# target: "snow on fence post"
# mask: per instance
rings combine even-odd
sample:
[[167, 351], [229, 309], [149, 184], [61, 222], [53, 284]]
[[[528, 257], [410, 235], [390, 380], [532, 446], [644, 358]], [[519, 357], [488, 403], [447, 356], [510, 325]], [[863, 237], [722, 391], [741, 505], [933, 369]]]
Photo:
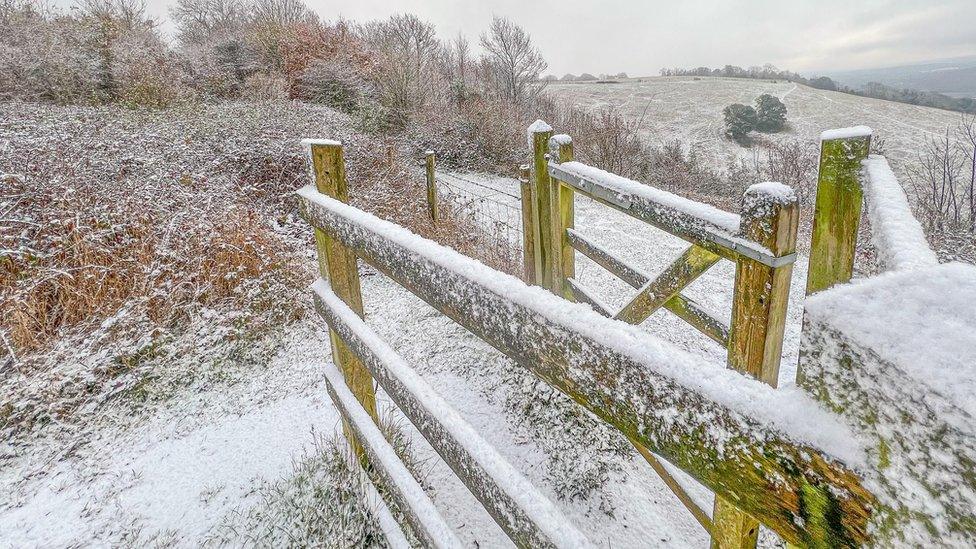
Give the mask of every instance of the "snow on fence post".
[[[553, 240], [553, 292], [568, 300], [575, 301], [575, 295], [566, 280], [570, 278], [575, 279], [575, 250], [570, 242], [567, 229], [574, 229], [574, 190], [555, 178], [551, 178], [551, 184]], [[573, 161], [573, 143], [570, 135], [560, 134], [553, 136], [550, 140], [550, 157], [561, 163]]]
[[[746, 373], [773, 387], [777, 386], [793, 262], [772, 267], [746, 257], [740, 257], [736, 262], [734, 297], [728, 349], [728, 364], [730, 368]], [[792, 188], [778, 183], [762, 183], [751, 186], [744, 194], [740, 226], [740, 234], [766, 247], [776, 257], [788, 256], [796, 251], [799, 211], [797, 196]], [[716, 496], [713, 512], [713, 547], [728, 548], [755, 547], [759, 523], [722, 497]]]
[[806, 291], [807, 295], [826, 289], [836, 284], [848, 282], [852, 278], [855, 249], [862, 205], [863, 190], [860, 179], [862, 163], [868, 156], [872, 130], [864, 126], [826, 131], [821, 134], [821, 151]]
[[[353, 251], [316, 227], [315, 236], [320, 277], [329, 281], [332, 290], [362, 318], [364, 313], [356, 256]], [[302, 143], [308, 147], [315, 185], [318, 192], [343, 202], [348, 202], [348, 190], [342, 146], [338, 141], [305, 139]], [[372, 418], [377, 422], [377, 416], [374, 383], [370, 373], [334, 331], [330, 329], [330, 338], [333, 360], [340, 369], [349, 388]], [[364, 458], [363, 448], [355, 439], [355, 435], [348, 424], [344, 422], [344, 432], [357, 456]]]
[[429, 215], [433, 223], [438, 223], [438, 212], [435, 173], [435, 153], [431, 150], [425, 151], [426, 172], [427, 198]]
[[548, 170], [548, 151], [549, 141], [552, 136], [552, 127], [542, 120], [538, 120], [528, 127], [527, 135], [528, 141], [533, 153], [532, 172], [532, 179], [534, 195], [534, 208], [538, 218], [537, 227], [534, 237], [538, 243], [537, 249], [535, 282], [542, 287], [553, 290], [553, 220], [552, 215], [550, 177]]
[[538, 217], [533, 206], [534, 204], [531, 181], [531, 168], [529, 164], [522, 164], [519, 168], [520, 192], [523, 246], [523, 278], [526, 283], [532, 285], [538, 284], [536, 277], [536, 264], [538, 256], [538, 240], [534, 237], [538, 232]]

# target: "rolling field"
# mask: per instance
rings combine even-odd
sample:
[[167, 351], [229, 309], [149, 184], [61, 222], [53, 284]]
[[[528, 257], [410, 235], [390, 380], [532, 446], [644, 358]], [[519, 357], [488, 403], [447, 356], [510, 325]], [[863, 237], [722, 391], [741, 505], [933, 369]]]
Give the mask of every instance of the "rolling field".
[[678, 138], [687, 146], [698, 144], [705, 160], [716, 169], [723, 169], [733, 158], [751, 159], [753, 149], [745, 148], [724, 137], [722, 109], [732, 103], [752, 104], [757, 96], [765, 92], [778, 97], [787, 105], [789, 128], [778, 134], [761, 134], [771, 140], [780, 142], [795, 139], [816, 144], [823, 130], [864, 124], [874, 129], [876, 137], [884, 138], [886, 153], [895, 170], [903, 175], [907, 163], [915, 160], [917, 149], [944, 132], [947, 125], [955, 126], [961, 119], [960, 113], [815, 89], [790, 82], [710, 77], [653, 77], [623, 81], [618, 84], [577, 83], [554, 83], [548, 88], [558, 99], [592, 109], [612, 104], [631, 120], [643, 120], [640, 131], [650, 144], [658, 145]]

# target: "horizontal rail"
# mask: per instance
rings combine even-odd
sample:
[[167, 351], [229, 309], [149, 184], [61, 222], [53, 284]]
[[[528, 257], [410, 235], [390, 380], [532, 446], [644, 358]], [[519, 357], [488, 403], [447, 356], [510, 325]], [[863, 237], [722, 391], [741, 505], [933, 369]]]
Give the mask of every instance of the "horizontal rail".
[[608, 318], [613, 318], [614, 314], [609, 308], [596, 297], [591, 294], [576, 280], [569, 277], [566, 281], [570, 288], [577, 302], [588, 304], [598, 313], [602, 316]]
[[[650, 279], [648, 275], [626, 263], [573, 229], [568, 229], [567, 234], [573, 247], [608, 271], [636, 289], [642, 288]], [[703, 333], [723, 346], [728, 346], [729, 328], [726, 323], [716, 318], [695, 301], [681, 293], [679, 293], [664, 303], [664, 307]]]
[[766, 247], [736, 235], [739, 230], [739, 216], [704, 204], [700, 203], [576, 162], [557, 163], [550, 161], [548, 165], [549, 175], [582, 193], [594, 199], [685, 240], [698, 245], [726, 259], [735, 260], [739, 257], [749, 258], [774, 268], [795, 262], [796, 254], [775, 257]]
[[299, 190], [301, 213], [316, 227], [349, 248], [367, 262], [555, 388], [563, 392], [628, 437], [660, 455], [794, 544], [839, 546], [858, 545], [868, 542], [868, 523], [878, 502], [851, 467], [866, 467], [866, 457], [857, 437], [835, 416], [816, 405], [798, 389], [775, 390], [755, 380], [697, 358], [626, 323], [605, 319], [588, 308], [569, 302], [376, 217], [306, 188]]
[[491, 446], [388, 345], [333, 293], [326, 282], [320, 279], [312, 287], [316, 310], [370, 371], [374, 378], [411, 422], [484, 506], [495, 520], [516, 544], [523, 547], [585, 547], [591, 545], [572, 523], [562, 516], [558, 509], [514, 468]]
[[372, 419], [346, 385], [344, 378], [334, 364], [326, 364], [325, 377], [329, 394], [345, 422], [353, 432], [357, 441], [362, 445], [370, 464], [382, 479], [384, 486], [395, 500], [415, 533], [427, 546], [439, 548], [459, 548], [463, 545], [441, 516], [426, 493], [403, 464]]
[[391, 549], [412, 549], [402, 529], [386, 503], [364, 470], [362, 476], [362, 485], [365, 492], [366, 503], [370, 506], [370, 510], [377, 522], [388, 544]]
[[878, 155], [870, 155], [862, 164], [866, 182], [864, 189], [873, 242], [886, 268], [892, 270], [908, 270], [936, 266], [940, 263], [937, 256], [930, 248], [922, 227], [913, 214], [904, 190], [892, 171], [886, 157]]

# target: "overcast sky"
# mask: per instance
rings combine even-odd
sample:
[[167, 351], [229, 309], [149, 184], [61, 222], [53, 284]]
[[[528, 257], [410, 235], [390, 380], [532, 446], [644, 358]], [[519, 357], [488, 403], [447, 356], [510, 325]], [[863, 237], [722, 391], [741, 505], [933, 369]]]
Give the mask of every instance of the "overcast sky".
[[[779, 68], [805, 72], [879, 67], [976, 54], [976, 0], [629, 0], [491, 0], [305, 0], [326, 21], [340, 16], [358, 21], [387, 17], [396, 12], [411, 12], [433, 23], [443, 38], [463, 33], [475, 42], [494, 14], [509, 17], [528, 30], [550, 65], [549, 72], [559, 76], [568, 72], [614, 73], [626, 70], [631, 76], [656, 74], [661, 67], [776, 64]], [[147, 0], [151, 12], [163, 18], [173, 0]], [[72, 0], [55, 0], [67, 6]]]

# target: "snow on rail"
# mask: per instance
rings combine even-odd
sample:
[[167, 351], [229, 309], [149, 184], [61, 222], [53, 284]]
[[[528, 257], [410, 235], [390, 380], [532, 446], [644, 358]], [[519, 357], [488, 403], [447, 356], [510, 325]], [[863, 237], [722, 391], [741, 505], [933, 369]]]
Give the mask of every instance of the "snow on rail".
[[873, 131], [870, 127], [861, 125], [851, 127], [834, 129], [823, 131], [821, 134], [821, 141], [828, 140], [846, 139], [860, 137], [868, 137], [872, 135]]
[[906, 270], [939, 265], [937, 256], [930, 248], [920, 224], [913, 214], [904, 191], [884, 156], [870, 155], [863, 163], [866, 184], [864, 188], [867, 204], [873, 242], [885, 266], [891, 270]]
[[403, 505], [401, 510], [405, 513], [418, 536], [429, 546], [440, 548], [459, 548], [464, 546], [444, 520], [420, 485], [407, 469], [366, 411], [348, 388], [342, 375], [333, 363], [328, 363], [325, 367], [325, 377], [330, 395], [337, 408], [355, 434], [356, 440], [360, 442], [378, 473], [385, 478], [385, 484]]
[[578, 162], [574, 161], [557, 164], [560, 169], [586, 179], [597, 182], [602, 186], [621, 195], [639, 197], [652, 203], [662, 205], [686, 216], [675, 221], [684, 223], [693, 218], [718, 228], [732, 235], [739, 231], [740, 223], [740, 215], [724, 211], [709, 205], [694, 201], [634, 180]]
[[[775, 389], [726, 368], [724, 364], [709, 364], [668, 342], [627, 323], [606, 319], [585, 305], [568, 302], [539, 287], [531, 287], [515, 277], [499, 272], [475, 260], [413, 233], [406, 229], [324, 195], [309, 184], [296, 192], [303, 199], [353, 224], [358, 234], [384, 248], [383, 240], [392, 242], [409, 253], [449, 270], [505, 300], [527, 309], [550, 322], [591, 341], [603, 344], [647, 369], [740, 414], [775, 428], [782, 437], [795, 443], [810, 444], [829, 453], [851, 467], [859, 468], [866, 465], [863, 442], [836, 416], [821, 407], [803, 391], [794, 386]], [[719, 440], [732, 434], [713, 433]]]
[[[313, 293], [325, 308], [322, 312], [329, 324], [371, 371], [379, 384], [458, 475], [468, 486], [470, 477], [485, 475], [491, 486], [485, 487], [488, 494], [473, 492], [480, 500], [489, 499], [492, 516], [501, 515], [499, 523], [507, 530], [515, 530], [523, 542], [531, 546], [588, 547], [593, 545], [560, 512], [550, 500], [542, 494], [484, 439], [420, 376], [345, 303], [335, 295], [325, 280], [319, 279], [312, 286]], [[543, 535], [525, 534], [526, 530], [537, 530]], [[492, 488], [501, 489], [503, 500], [497, 495]]]
[[961, 263], [951, 263], [905, 272], [892, 272], [848, 284], [809, 296], [803, 306], [810, 320], [828, 325], [848, 339], [870, 349], [882, 359], [898, 367], [913, 379], [905, 382], [928, 387], [951, 401], [976, 419], [976, 338], [976, 267]]

